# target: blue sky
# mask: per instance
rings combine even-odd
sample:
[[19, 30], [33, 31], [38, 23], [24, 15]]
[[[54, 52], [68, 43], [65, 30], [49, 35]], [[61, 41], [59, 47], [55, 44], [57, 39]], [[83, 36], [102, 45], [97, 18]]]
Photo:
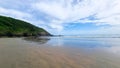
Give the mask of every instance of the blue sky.
[[52, 34], [72, 35], [85, 34], [120, 34], [120, 1], [118, 0], [99, 0], [99, 3], [98, 0], [34, 0], [36, 1], [32, 0], [0, 0], [0, 15], [8, 16], [11, 17], [23, 20], [35, 25], [43, 28], [50, 32]]

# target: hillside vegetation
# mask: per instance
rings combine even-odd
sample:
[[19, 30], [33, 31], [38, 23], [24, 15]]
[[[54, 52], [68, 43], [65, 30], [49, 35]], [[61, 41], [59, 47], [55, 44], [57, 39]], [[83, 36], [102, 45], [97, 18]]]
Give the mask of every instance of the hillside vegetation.
[[0, 36], [48, 36], [52, 35], [45, 30], [41, 28], [35, 26], [31, 24], [21, 20], [15, 19], [10, 17], [0, 16]]

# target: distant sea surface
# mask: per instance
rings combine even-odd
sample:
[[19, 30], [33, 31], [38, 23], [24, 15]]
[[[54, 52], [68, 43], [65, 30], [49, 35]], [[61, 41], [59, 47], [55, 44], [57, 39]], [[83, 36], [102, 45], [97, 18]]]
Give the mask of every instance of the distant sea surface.
[[51, 37], [40, 37], [38, 38], [34, 37], [22, 38], [0, 38], [0, 68], [120, 68], [120, 36], [118, 35], [95, 35], [91, 36], [87, 35], [79, 35], [77, 36], [69, 36]]

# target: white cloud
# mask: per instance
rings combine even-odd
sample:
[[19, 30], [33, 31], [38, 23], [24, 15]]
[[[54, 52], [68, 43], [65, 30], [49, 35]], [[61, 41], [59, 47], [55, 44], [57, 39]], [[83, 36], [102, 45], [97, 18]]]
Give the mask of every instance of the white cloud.
[[111, 16], [103, 18], [96, 20], [90, 20], [86, 19], [84, 20], [80, 20], [76, 21], [76, 23], [80, 22], [81, 23], [95, 23], [97, 25], [107, 24], [112, 25], [120, 25], [120, 15], [114, 15], [112, 16], [111, 14]]
[[119, 34], [120, 32], [119, 33], [120, 29], [120, 25], [116, 26], [118, 25], [116, 25], [109, 27], [105, 27], [97, 30], [93, 32], [96, 32], [94, 33], [106, 34]]
[[50, 2], [42, 1], [38, 2], [33, 4], [33, 8], [34, 6], [36, 10], [37, 7], [38, 10], [42, 12], [52, 16], [58, 19], [62, 20], [66, 20], [69, 19], [67, 20], [74, 19], [74, 17], [76, 21], [78, 17], [78, 19], [89, 16], [89, 14], [92, 14], [92, 11], [95, 11], [91, 9], [93, 8], [88, 5], [85, 5], [87, 4], [83, 2], [84, 3], [81, 2], [79, 2], [83, 4], [82, 5], [78, 3], [79, 4], [73, 5], [72, 4], [73, 0], [69, 0], [65, 1], [66, 0], [58, 1], [54, 0]]
[[[54, 0], [50, 1], [40, 1], [31, 5], [34, 7], [36, 8], [34, 9], [36, 9], [53, 17], [58, 18], [56, 19], [55, 20], [59, 19], [57, 20], [62, 22], [61, 23], [75, 22], [75, 24], [77, 20], [77, 23], [83, 23], [92, 22], [97, 24], [99, 24], [97, 23], [102, 24], [117, 25], [120, 24], [120, 1], [118, 0], [98, 0], [100, 1], [96, 0], [63, 0], [59, 1], [57, 0]], [[91, 15], [92, 15], [95, 14], [95, 16], [94, 17], [98, 20], [80, 20], [80, 19], [88, 17]], [[55, 24], [59, 22], [53, 22]], [[61, 25], [60, 25], [61, 27], [63, 26]], [[52, 19], [54, 20], [54, 18]], [[52, 20], [51, 21], [52, 23]]]
[[22, 19], [26, 20], [24, 19], [26, 18], [30, 18], [32, 16], [30, 14], [20, 11], [12, 9], [8, 9], [0, 7], [0, 14], [2, 15], [11, 16], [15, 18]]
[[[58, 32], [62, 30], [63, 30], [63, 24], [62, 26], [61, 21], [53, 20], [51, 24], [50, 22], [50, 27], [54, 28], [52, 29], [57, 29], [58, 31]], [[57, 22], [57, 23], [56, 24], [56, 22]]]

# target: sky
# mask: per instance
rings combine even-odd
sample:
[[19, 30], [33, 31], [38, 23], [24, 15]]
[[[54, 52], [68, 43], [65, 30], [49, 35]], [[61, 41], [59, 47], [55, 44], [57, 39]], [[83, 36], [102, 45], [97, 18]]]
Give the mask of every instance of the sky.
[[71, 35], [88, 34], [120, 34], [120, 0], [0, 0], [0, 15], [7, 16], [22, 20], [26, 21], [32, 24], [45, 29], [52, 34], [56, 35], [60, 34], [61, 35]]

